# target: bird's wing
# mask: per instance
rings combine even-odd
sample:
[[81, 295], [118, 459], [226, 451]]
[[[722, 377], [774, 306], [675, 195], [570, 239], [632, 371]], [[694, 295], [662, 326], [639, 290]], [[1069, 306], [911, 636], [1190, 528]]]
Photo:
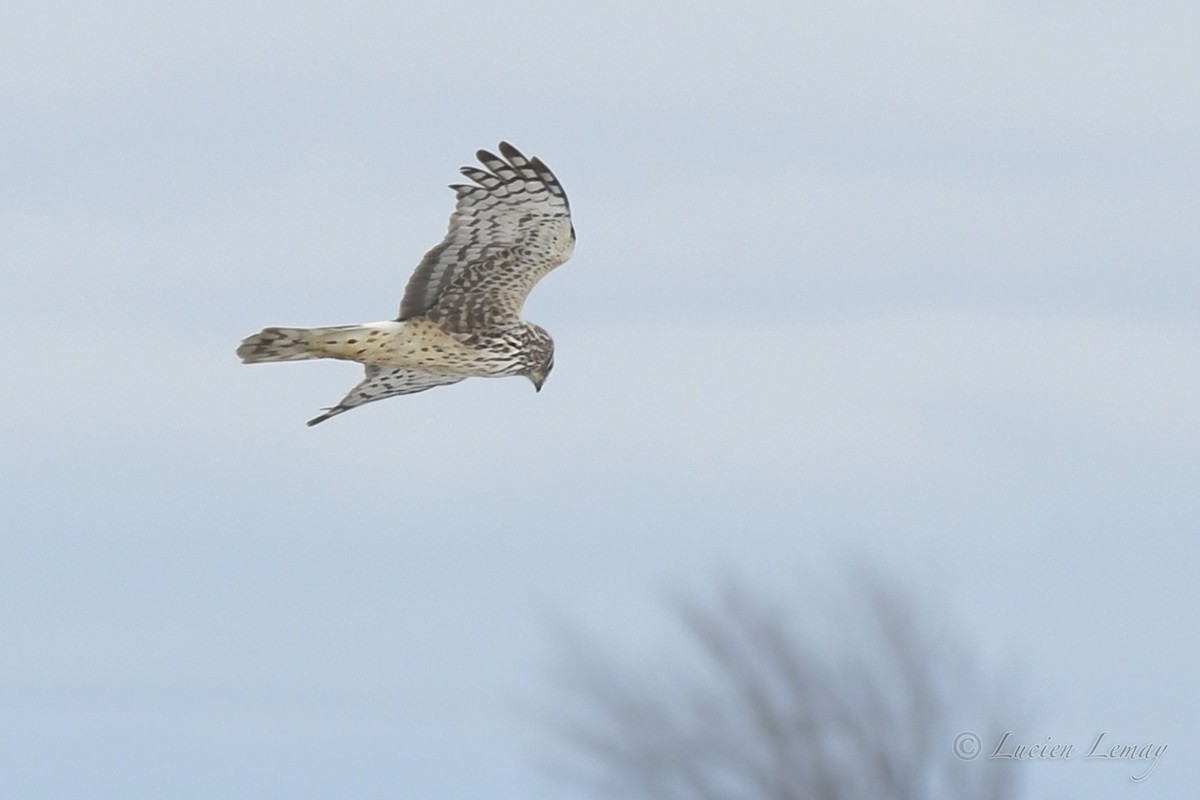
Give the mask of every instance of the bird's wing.
[[394, 396], [417, 393], [438, 386], [452, 384], [464, 380], [464, 376], [444, 375], [405, 369], [366, 365], [364, 379], [349, 392], [336, 406], [325, 409], [325, 413], [308, 421], [307, 426], [313, 426], [339, 414], [370, 402]]
[[567, 196], [553, 174], [538, 158], [527, 158], [506, 142], [499, 143], [500, 157], [482, 149], [476, 155], [485, 169], [464, 166], [460, 172], [474, 183], [453, 185], [458, 200], [443, 241], [427, 253], [410, 278], [400, 308], [400, 321], [425, 313], [451, 331], [466, 332], [494, 322], [516, 320], [528, 294], [540, 278], [570, 258], [575, 239]]

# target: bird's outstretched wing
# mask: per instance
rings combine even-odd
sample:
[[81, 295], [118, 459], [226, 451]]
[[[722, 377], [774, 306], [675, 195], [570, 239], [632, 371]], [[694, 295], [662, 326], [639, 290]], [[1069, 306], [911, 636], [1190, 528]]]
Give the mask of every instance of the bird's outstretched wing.
[[313, 426], [339, 414], [367, 403], [393, 396], [417, 393], [438, 386], [456, 383], [466, 379], [462, 376], [446, 375], [373, 365], [365, 365], [365, 378], [349, 392], [336, 406], [326, 409], [325, 413], [308, 421], [307, 426]]
[[474, 183], [452, 185], [458, 199], [445, 239], [427, 253], [410, 278], [400, 308], [400, 321], [425, 313], [451, 331], [465, 333], [493, 325], [504, 325], [516, 320], [528, 294], [539, 280], [570, 257], [575, 239], [567, 196], [551, 171], [537, 158], [527, 158], [507, 142], [499, 143], [500, 157], [482, 149], [476, 155], [485, 169], [464, 166], [460, 172]]

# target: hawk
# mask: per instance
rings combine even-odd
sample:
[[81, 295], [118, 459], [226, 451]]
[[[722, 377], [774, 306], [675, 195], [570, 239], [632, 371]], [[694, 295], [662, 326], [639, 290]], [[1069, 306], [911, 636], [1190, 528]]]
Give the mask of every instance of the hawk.
[[539, 391], [553, 367], [554, 343], [545, 329], [520, 319], [523, 304], [537, 281], [570, 258], [576, 238], [566, 194], [552, 172], [537, 158], [528, 158], [507, 142], [499, 143], [500, 156], [481, 149], [476, 155], [483, 167], [462, 167], [460, 171], [472, 183], [451, 185], [458, 199], [444, 240], [425, 254], [409, 280], [395, 321], [313, 328], [270, 327], [244, 340], [236, 352], [245, 364], [330, 358], [361, 362], [365, 367], [365, 378], [338, 403], [307, 423], [310, 427], [366, 403], [459, 382], [469, 377], [526, 376]]

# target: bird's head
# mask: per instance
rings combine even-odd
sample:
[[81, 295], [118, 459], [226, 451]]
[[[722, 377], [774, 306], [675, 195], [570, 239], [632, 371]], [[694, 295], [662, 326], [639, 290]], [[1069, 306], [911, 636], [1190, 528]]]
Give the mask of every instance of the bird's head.
[[552, 339], [546, 331], [538, 326], [530, 324], [528, 328], [529, 337], [525, 349], [525, 368], [523, 373], [539, 392], [554, 366], [554, 344]]

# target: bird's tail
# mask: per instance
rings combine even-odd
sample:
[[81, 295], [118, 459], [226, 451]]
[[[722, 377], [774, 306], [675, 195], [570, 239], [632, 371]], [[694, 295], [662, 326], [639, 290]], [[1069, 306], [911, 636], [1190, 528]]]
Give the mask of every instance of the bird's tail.
[[237, 349], [237, 355], [246, 363], [285, 362], [331, 357], [348, 357], [338, 352], [338, 345], [344, 345], [347, 339], [353, 340], [354, 333], [363, 330], [361, 325], [315, 328], [299, 328], [269, 327], [260, 332], [245, 339]]

